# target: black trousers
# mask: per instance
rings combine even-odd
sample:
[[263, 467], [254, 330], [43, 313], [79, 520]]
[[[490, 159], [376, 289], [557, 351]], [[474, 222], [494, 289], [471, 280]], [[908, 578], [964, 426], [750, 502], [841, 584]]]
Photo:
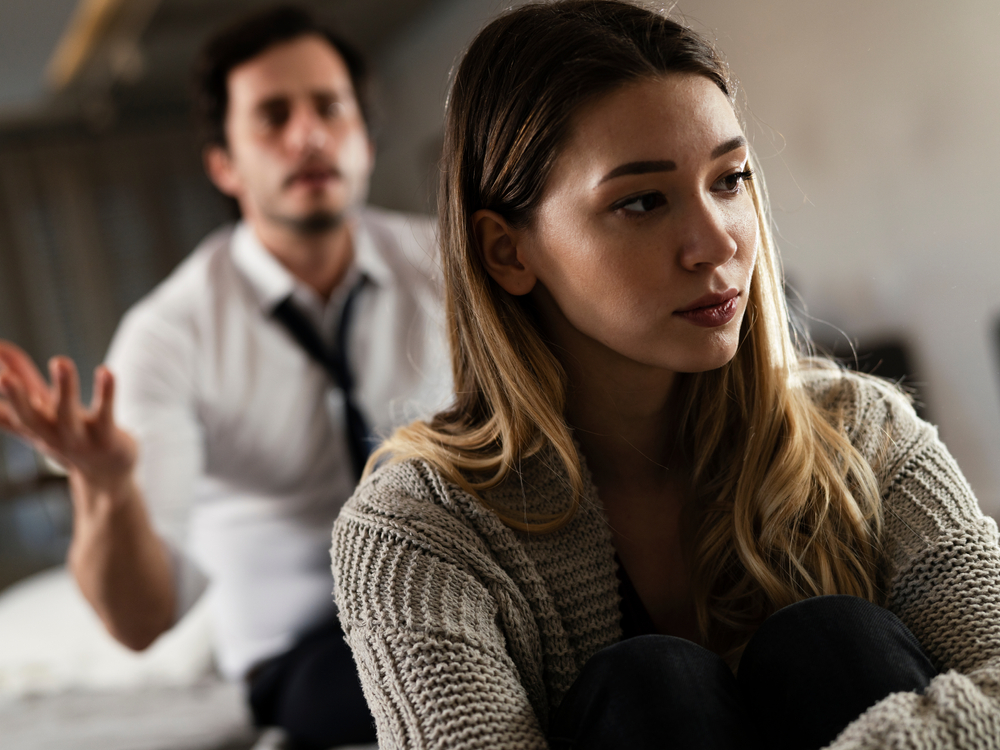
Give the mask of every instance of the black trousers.
[[736, 678], [719, 656], [685, 639], [655, 635], [635, 637], [608, 647], [590, 659], [551, 719], [550, 741], [554, 750], [613, 748], [731, 749], [816, 750], [833, 741], [842, 729], [872, 705], [893, 692], [922, 691], [937, 672], [910, 631], [890, 611], [850, 596], [823, 596], [805, 600], [778, 611], [765, 622], [746, 647]]
[[250, 680], [249, 702], [257, 727], [280, 726], [287, 733], [291, 750], [327, 750], [338, 745], [372, 743], [376, 738], [374, 722], [366, 703], [351, 653], [337, 619], [333, 617], [304, 635], [290, 651], [265, 663], [254, 672]]

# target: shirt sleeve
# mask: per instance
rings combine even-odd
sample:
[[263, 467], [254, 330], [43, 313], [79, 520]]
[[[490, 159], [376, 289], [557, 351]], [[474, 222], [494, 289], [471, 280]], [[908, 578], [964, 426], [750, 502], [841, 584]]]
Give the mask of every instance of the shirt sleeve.
[[884, 424], [884, 434], [891, 437], [887, 473], [883, 477], [883, 491], [886, 546], [891, 572], [887, 605], [912, 631], [941, 672], [923, 694], [901, 693], [890, 695], [849, 725], [830, 747], [835, 750], [855, 750], [883, 748], [948, 749], [1000, 748], [1000, 548], [996, 523], [982, 513], [969, 486], [933, 427], [919, 420], [901, 398], [888, 395], [878, 408], [885, 410], [882, 415], [868, 413], [869, 424]]
[[462, 535], [461, 522], [433, 504], [416, 501], [414, 494], [375, 475], [344, 508], [334, 526], [333, 567], [339, 615], [359, 671], [365, 695], [377, 725], [379, 748], [398, 750], [527, 750], [547, 748], [547, 742], [498, 623], [499, 600], [515, 595], [500, 580], [482, 575], [477, 558], [487, 555], [470, 536]]
[[176, 592], [176, 618], [180, 619], [194, 604], [206, 587], [208, 580], [186, 552], [189, 518], [195, 483], [204, 468], [204, 441], [196, 407], [194, 381], [194, 345], [191, 337], [159, 318], [150, 309], [141, 306], [128, 313], [120, 325], [109, 350], [107, 365], [116, 378], [115, 416], [119, 424], [136, 438], [139, 448], [137, 478], [155, 527], [167, 546], [172, 559]]

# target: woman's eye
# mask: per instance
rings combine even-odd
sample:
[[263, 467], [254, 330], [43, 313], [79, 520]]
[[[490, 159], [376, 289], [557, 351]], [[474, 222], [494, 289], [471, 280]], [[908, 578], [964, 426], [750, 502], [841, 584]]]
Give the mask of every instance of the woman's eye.
[[667, 199], [660, 193], [648, 193], [643, 195], [628, 199], [624, 202], [618, 204], [616, 208], [624, 210], [629, 213], [640, 214], [649, 212], [665, 204]]
[[753, 174], [751, 170], [745, 170], [738, 172], [728, 174], [718, 180], [713, 187], [713, 189], [721, 192], [738, 193], [743, 183], [752, 178]]

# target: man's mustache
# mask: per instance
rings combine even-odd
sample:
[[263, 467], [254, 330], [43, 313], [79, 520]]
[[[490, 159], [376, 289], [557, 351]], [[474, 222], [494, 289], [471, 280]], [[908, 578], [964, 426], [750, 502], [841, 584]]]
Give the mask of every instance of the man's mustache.
[[339, 171], [334, 165], [327, 163], [310, 162], [297, 168], [287, 175], [283, 182], [283, 187], [289, 187], [297, 181], [304, 179], [308, 179], [318, 177], [330, 179], [335, 179], [341, 176]]

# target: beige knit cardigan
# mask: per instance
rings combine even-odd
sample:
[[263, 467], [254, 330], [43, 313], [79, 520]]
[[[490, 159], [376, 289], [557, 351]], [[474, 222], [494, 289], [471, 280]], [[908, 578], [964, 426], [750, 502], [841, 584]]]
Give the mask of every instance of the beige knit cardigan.
[[[511, 530], [479, 502], [420, 461], [389, 464], [364, 481], [334, 525], [332, 559], [341, 622], [359, 669], [364, 691], [376, 721], [380, 748], [481, 748], [492, 750], [547, 747], [545, 733], [550, 715], [592, 654], [622, 638], [614, 547], [596, 490], [591, 484], [574, 519], [555, 534], [531, 535]], [[875, 380], [826, 371], [805, 381], [814, 398], [844, 404], [853, 443], [873, 463], [890, 435], [889, 454], [875, 466], [882, 493], [891, 586], [887, 605], [911, 629], [942, 672], [923, 694], [890, 694], [847, 727], [830, 748], [1000, 748], [1000, 551], [996, 524], [982, 514], [965, 479], [930, 425], [919, 420], [903, 397]], [[550, 453], [531, 458], [488, 499], [508, 509], [551, 513], [567, 507], [571, 493], [563, 469]]]

